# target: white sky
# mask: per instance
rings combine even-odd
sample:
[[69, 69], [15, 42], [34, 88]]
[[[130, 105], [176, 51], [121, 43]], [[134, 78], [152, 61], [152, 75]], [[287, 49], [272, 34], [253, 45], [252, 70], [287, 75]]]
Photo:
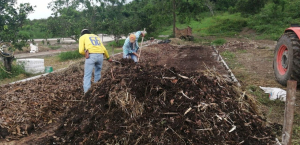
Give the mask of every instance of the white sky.
[[[50, 16], [51, 16], [52, 11], [51, 10], [47, 8], [48, 4], [49, 3], [53, 0], [18, 0], [18, 7], [20, 3], [29, 3], [33, 6], [37, 6], [34, 8], [34, 12], [29, 14], [28, 18], [31, 20], [36, 19], [46, 19]], [[131, 0], [125, 0], [128, 2], [133, 1]]]
[[47, 8], [48, 4], [49, 3], [53, 0], [18, 0], [18, 7], [20, 3], [29, 3], [33, 6], [37, 6], [34, 8], [34, 12], [29, 14], [28, 18], [31, 20], [36, 19], [42, 19], [42, 18], [46, 19], [50, 16], [52, 12], [51, 10]]

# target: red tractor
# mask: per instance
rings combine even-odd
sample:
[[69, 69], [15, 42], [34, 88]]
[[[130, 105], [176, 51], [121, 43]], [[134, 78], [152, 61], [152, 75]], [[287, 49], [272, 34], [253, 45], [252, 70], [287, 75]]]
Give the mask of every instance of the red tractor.
[[286, 86], [287, 84], [287, 80], [293, 80], [297, 81], [298, 85], [300, 84], [300, 32], [300, 26], [298, 25], [291, 25], [291, 27], [286, 29], [284, 33], [279, 39], [277, 42], [274, 53], [275, 53], [274, 57], [273, 66], [275, 74], [276, 80], [282, 85]]

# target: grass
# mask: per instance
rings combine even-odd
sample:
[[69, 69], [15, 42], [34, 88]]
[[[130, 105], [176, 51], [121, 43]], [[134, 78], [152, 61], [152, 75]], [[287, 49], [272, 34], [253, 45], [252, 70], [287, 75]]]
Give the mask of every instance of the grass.
[[225, 50], [227, 51], [222, 52], [221, 54], [224, 58], [225, 59], [230, 60], [228, 61], [233, 61], [236, 57], [236, 55], [232, 52]]
[[63, 46], [60, 45], [56, 46], [49, 46], [52, 50], [56, 50], [62, 47]]
[[300, 145], [300, 116], [299, 114], [295, 114], [294, 117], [294, 124], [293, 131], [293, 135], [292, 140], [293, 138], [293, 144], [298, 145]]
[[213, 41], [212, 42], [213, 45], [222, 45], [226, 43], [227, 41], [226, 40], [221, 38], [222, 39], [217, 39]]
[[7, 78], [13, 78], [21, 74], [29, 75], [31, 74], [26, 73], [24, 69], [24, 66], [18, 65], [17, 65], [15, 61], [12, 64], [12, 68], [11, 73], [7, 72], [2, 64], [0, 66], [0, 80], [3, 80]]
[[[176, 23], [176, 27], [180, 29], [187, 28], [185, 27], [189, 26], [193, 29], [192, 30], [193, 35], [204, 36], [216, 36], [214, 35], [221, 36], [233, 36], [238, 33], [242, 30], [242, 28], [247, 26], [247, 19], [242, 17], [240, 14], [236, 14], [222, 13], [224, 14], [220, 14], [213, 17], [205, 17], [201, 20], [197, 21], [195, 20], [191, 20], [190, 23], [186, 24], [181, 24], [178, 22]], [[173, 26], [169, 26], [161, 29], [163, 29], [164, 30], [159, 33], [159, 35], [171, 35], [173, 31]]]
[[78, 50], [74, 50], [74, 51], [63, 52], [58, 55], [60, 61], [74, 60], [75, 59], [83, 58], [84, 57], [80, 54], [79, 54]]
[[113, 47], [111, 46], [118, 47], [122, 47], [125, 41], [125, 39], [120, 39], [118, 42], [118, 43], [115, 41], [110, 42], [106, 45], [104, 46], [110, 46]]

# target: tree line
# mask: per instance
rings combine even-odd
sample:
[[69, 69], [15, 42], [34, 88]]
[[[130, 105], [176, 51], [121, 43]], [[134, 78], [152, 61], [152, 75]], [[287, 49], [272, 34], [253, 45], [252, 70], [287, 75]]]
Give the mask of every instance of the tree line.
[[126, 35], [131, 32], [145, 28], [148, 33], [155, 32], [159, 32], [163, 27], [173, 25], [173, 36], [176, 27], [176, 23], [188, 23], [192, 20], [201, 21], [201, 13], [209, 13], [210, 17], [214, 17], [217, 12], [240, 13], [244, 17], [248, 19], [246, 26], [262, 33], [277, 30], [270, 30], [271, 25], [282, 26], [286, 27], [286, 24], [295, 23], [299, 22], [299, 13], [298, 9], [300, 2], [293, 0], [133, 0], [129, 3], [124, 0], [54, 0], [48, 4], [48, 8], [53, 12], [51, 16], [46, 19], [30, 20], [27, 18], [30, 13], [34, 12], [34, 7], [27, 3], [20, 4], [17, 8], [12, 6], [16, 4], [16, 0], [0, 0], [0, 43], [5, 42], [11, 42], [16, 49], [21, 49], [27, 41], [37, 37], [47, 38], [56, 37], [69, 37], [77, 41], [80, 36], [80, 32], [84, 27], [90, 30], [94, 33], [106, 33], [115, 36], [115, 39], [122, 35]]

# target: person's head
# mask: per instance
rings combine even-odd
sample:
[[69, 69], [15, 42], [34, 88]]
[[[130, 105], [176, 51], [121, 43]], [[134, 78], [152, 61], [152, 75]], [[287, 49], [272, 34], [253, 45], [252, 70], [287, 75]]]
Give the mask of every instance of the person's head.
[[85, 34], [91, 34], [89, 30], [87, 29], [83, 29], [81, 32], [81, 36]]
[[129, 39], [131, 43], [134, 43], [136, 39], [136, 36], [134, 34], [130, 34]]

